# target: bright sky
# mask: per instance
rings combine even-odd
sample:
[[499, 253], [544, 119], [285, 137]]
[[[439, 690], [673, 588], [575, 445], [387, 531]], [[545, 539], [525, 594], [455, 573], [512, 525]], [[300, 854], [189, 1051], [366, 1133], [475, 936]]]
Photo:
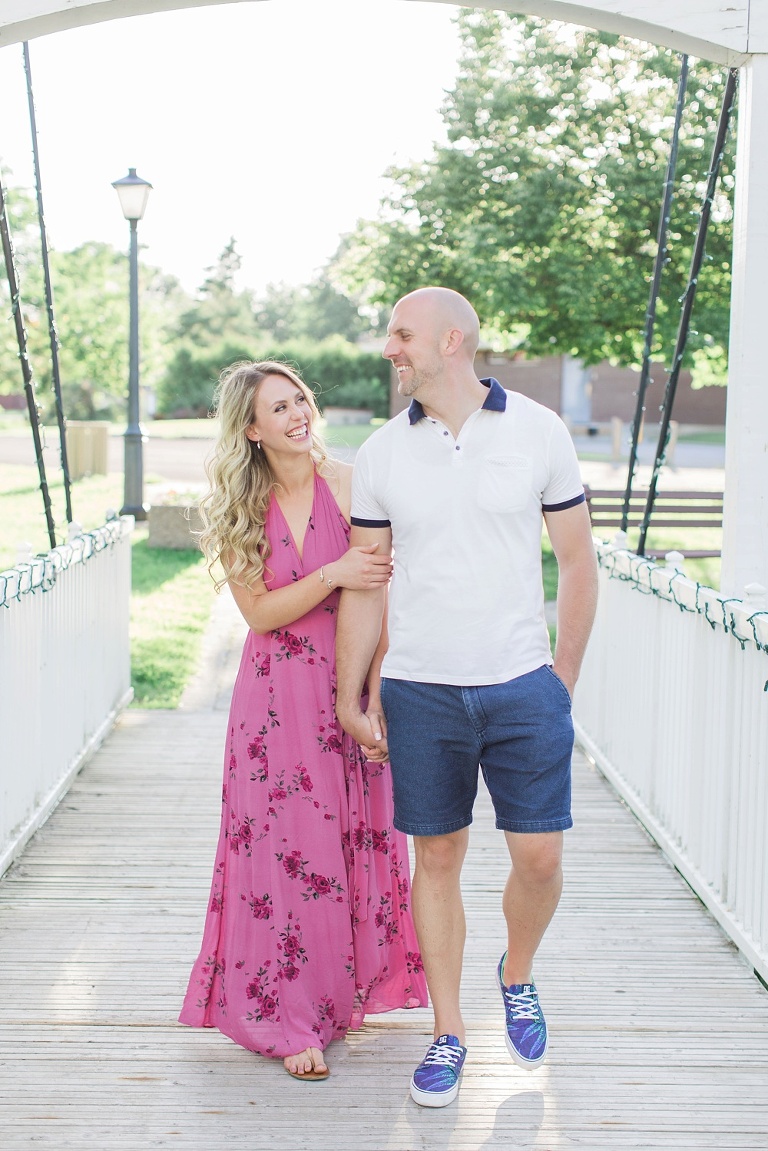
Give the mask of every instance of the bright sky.
[[[452, 5], [398, 0], [270, 0], [135, 17], [57, 34], [30, 42], [46, 216], [51, 246], [66, 250], [93, 238], [127, 249], [129, 231], [110, 183], [133, 167], [154, 186], [139, 234], [145, 260], [177, 275], [188, 290], [197, 287], [232, 234], [243, 258], [242, 284], [260, 292], [268, 282], [304, 283], [333, 254], [341, 234], [352, 229], [358, 218], [374, 216], [384, 187], [383, 172], [390, 164], [422, 159], [444, 134], [439, 108], [455, 78], [458, 41]], [[10, 184], [34, 187], [22, 47], [0, 49], [0, 161], [11, 170]]]

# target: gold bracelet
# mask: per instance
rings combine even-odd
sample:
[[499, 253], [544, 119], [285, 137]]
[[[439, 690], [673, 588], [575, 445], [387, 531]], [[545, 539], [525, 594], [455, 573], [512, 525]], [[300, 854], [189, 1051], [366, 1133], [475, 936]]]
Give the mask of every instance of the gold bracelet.
[[327, 585], [330, 590], [334, 590], [333, 589], [332, 577], [327, 580]]
[[321, 584], [325, 582], [324, 577], [324, 565], [322, 565], [319, 571], [320, 580]]

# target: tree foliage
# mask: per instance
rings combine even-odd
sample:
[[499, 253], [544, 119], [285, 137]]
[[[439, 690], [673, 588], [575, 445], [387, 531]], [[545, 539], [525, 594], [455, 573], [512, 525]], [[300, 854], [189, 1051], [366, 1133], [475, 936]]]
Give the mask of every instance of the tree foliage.
[[179, 347], [169, 365], [158, 391], [159, 412], [171, 416], [203, 416], [210, 410], [217, 380], [222, 370], [230, 364], [244, 360], [276, 360], [288, 363], [297, 369], [315, 393], [321, 410], [328, 405], [371, 409], [375, 416], [388, 416], [389, 384], [389, 365], [379, 354], [364, 351], [339, 336], [332, 336], [320, 341], [308, 340], [278, 341], [262, 336], [247, 342], [228, 342], [199, 349], [184, 344]]
[[252, 294], [246, 290], [239, 290], [236, 285], [236, 278], [241, 266], [241, 258], [236, 248], [236, 242], [233, 236], [228, 242], [214, 265], [208, 269], [206, 277], [198, 291], [197, 296], [182, 313], [176, 326], [175, 335], [178, 340], [199, 348], [214, 345], [225, 340], [252, 339], [257, 331]]
[[[7, 216], [13, 243], [18, 278], [21, 289], [21, 306], [32, 362], [36, 362], [39, 352], [45, 348], [47, 338], [47, 322], [41, 310], [43, 299], [43, 288], [40, 264], [37, 213], [34, 198], [24, 189], [8, 187], [3, 172]], [[23, 380], [19, 358], [14, 319], [4, 258], [0, 247], [0, 394], [20, 393], [23, 389]]]
[[369, 328], [369, 323], [361, 315], [354, 301], [337, 289], [330, 281], [326, 273], [322, 273], [307, 285], [297, 286], [282, 284], [271, 284], [256, 305], [256, 319], [260, 330], [272, 338], [281, 342], [294, 339], [322, 340], [335, 335], [353, 342]]
[[[387, 366], [378, 356], [362, 353], [350, 342], [370, 325], [360, 317], [355, 303], [337, 290], [323, 273], [304, 287], [271, 286], [258, 304], [250, 291], [237, 288], [240, 259], [234, 238], [228, 242], [194, 297], [185, 293], [175, 278], [139, 261], [140, 321], [140, 379], [142, 387], [156, 391], [159, 412], [206, 413], [218, 374], [228, 363], [241, 358], [280, 358], [294, 362], [333, 404], [374, 408], [376, 414], [387, 414]], [[64, 410], [70, 419], [122, 418], [126, 413], [129, 308], [127, 255], [99, 242], [88, 242], [69, 252], [50, 253]], [[44, 420], [53, 418], [52, 374], [47, 314], [44, 299], [38, 225], [34, 197], [24, 189], [12, 189], [8, 195], [30, 354]], [[6, 323], [0, 329], [0, 393], [20, 392], [23, 387], [6, 277], [0, 281], [0, 307]]]
[[158, 409], [161, 414], [205, 414], [210, 408], [215, 385], [222, 368], [239, 359], [277, 359], [292, 362], [321, 393], [332, 392], [337, 397], [331, 402], [353, 406], [373, 406], [377, 414], [387, 406], [387, 367], [377, 357], [361, 353], [351, 341], [369, 325], [359, 315], [356, 305], [332, 285], [323, 273], [304, 286], [270, 285], [261, 299], [255, 300], [250, 292], [238, 290], [236, 282], [241, 260], [232, 238], [209, 273], [196, 298], [181, 315], [175, 331], [174, 352], [158, 386]]
[[[625, 364], [638, 363], [670, 140], [680, 62], [676, 54], [651, 45], [572, 26], [478, 10], [465, 10], [458, 16], [462, 46], [459, 77], [443, 108], [449, 138], [426, 162], [389, 171], [393, 186], [376, 221], [362, 221], [342, 245], [332, 269], [350, 291], [362, 292], [370, 302], [390, 305], [398, 295], [431, 282], [453, 287], [471, 298], [486, 329], [507, 346], [517, 346], [533, 354], [569, 353], [591, 363], [607, 358]], [[669, 354], [677, 328], [678, 299], [684, 290], [723, 86], [723, 71], [694, 61], [690, 78], [671, 223], [669, 258], [658, 316], [656, 350]], [[705, 349], [711, 366], [727, 345], [731, 234], [731, 165], [727, 154], [707, 247], [709, 258], [699, 283], [691, 348]]]
[[[70, 418], [88, 419], [125, 417], [127, 400], [129, 329], [129, 272], [127, 255], [104, 243], [88, 242], [71, 251], [52, 254], [52, 273], [56, 321], [59, 334], [59, 358], [65, 414]], [[141, 262], [139, 267], [140, 319], [140, 382], [143, 388], [154, 388], [161, 377], [170, 354], [168, 337], [188, 299], [175, 278]], [[50, 388], [51, 370], [48, 356], [39, 374], [42, 383]]]
[[[51, 275], [63, 401], [66, 417], [73, 419], [119, 418], [125, 416], [128, 375], [128, 331], [129, 315], [127, 254], [100, 242], [86, 242], [70, 252], [50, 252]], [[44, 294], [39, 228], [34, 195], [25, 189], [11, 188], [8, 192], [9, 214], [21, 294], [22, 308], [38, 402], [45, 420], [54, 418], [49, 323]], [[152, 387], [162, 374], [169, 356], [168, 330], [175, 326], [187, 299], [176, 279], [139, 261], [141, 365], [141, 384]], [[0, 258], [0, 309], [3, 321], [0, 331], [0, 394], [21, 393], [23, 385], [5, 267]]]

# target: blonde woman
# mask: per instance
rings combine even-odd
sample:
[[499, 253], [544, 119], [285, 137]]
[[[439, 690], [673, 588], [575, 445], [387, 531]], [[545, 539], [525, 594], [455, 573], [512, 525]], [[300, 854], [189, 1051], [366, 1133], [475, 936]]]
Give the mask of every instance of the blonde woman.
[[209, 472], [211, 488], [202, 506], [205, 527], [200, 541], [210, 565], [219, 560], [235, 600], [249, 628], [232, 699], [225, 759], [221, 828], [200, 955], [192, 971], [180, 1021], [191, 1026], [215, 1027], [247, 1049], [284, 1060], [285, 1070], [300, 1080], [322, 1080], [330, 1074], [323, 1053], [328, 1044], [361, 1024], [365, 1014], [427, 1004], [426, 987], [410, 912], [410, 882], [405, 837], [393, 829], [390, 768], [373, 749], [362, 749], [339, 727], [334, 714], [335, 678], [334, 647], [339, 589], [381, 588], [391, 577], [391, 560], [373, 547], [348, 547], [352, 467], [328, 457], [317, 432], [318, 411], [313, 396], [299, 376], [283, 363], [237, 363], [223, 373], [217, 391], [218, 441]]

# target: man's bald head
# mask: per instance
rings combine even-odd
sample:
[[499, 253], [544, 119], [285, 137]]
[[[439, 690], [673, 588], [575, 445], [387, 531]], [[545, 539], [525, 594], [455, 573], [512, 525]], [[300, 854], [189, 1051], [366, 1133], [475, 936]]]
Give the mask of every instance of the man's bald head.
[[451, 329], [461, 331], [463, 339], [458, 352], [472, 363], [479, 343], [479, 319], [473, 307], [461, 294], [451, 289], [435, 286], [431, 286], [416, 290], [406, 295], [396, 304], [395, 309], [405, 305], [418, 311], [426, 321], [434, 325], [435, 334], [439, 336]]

